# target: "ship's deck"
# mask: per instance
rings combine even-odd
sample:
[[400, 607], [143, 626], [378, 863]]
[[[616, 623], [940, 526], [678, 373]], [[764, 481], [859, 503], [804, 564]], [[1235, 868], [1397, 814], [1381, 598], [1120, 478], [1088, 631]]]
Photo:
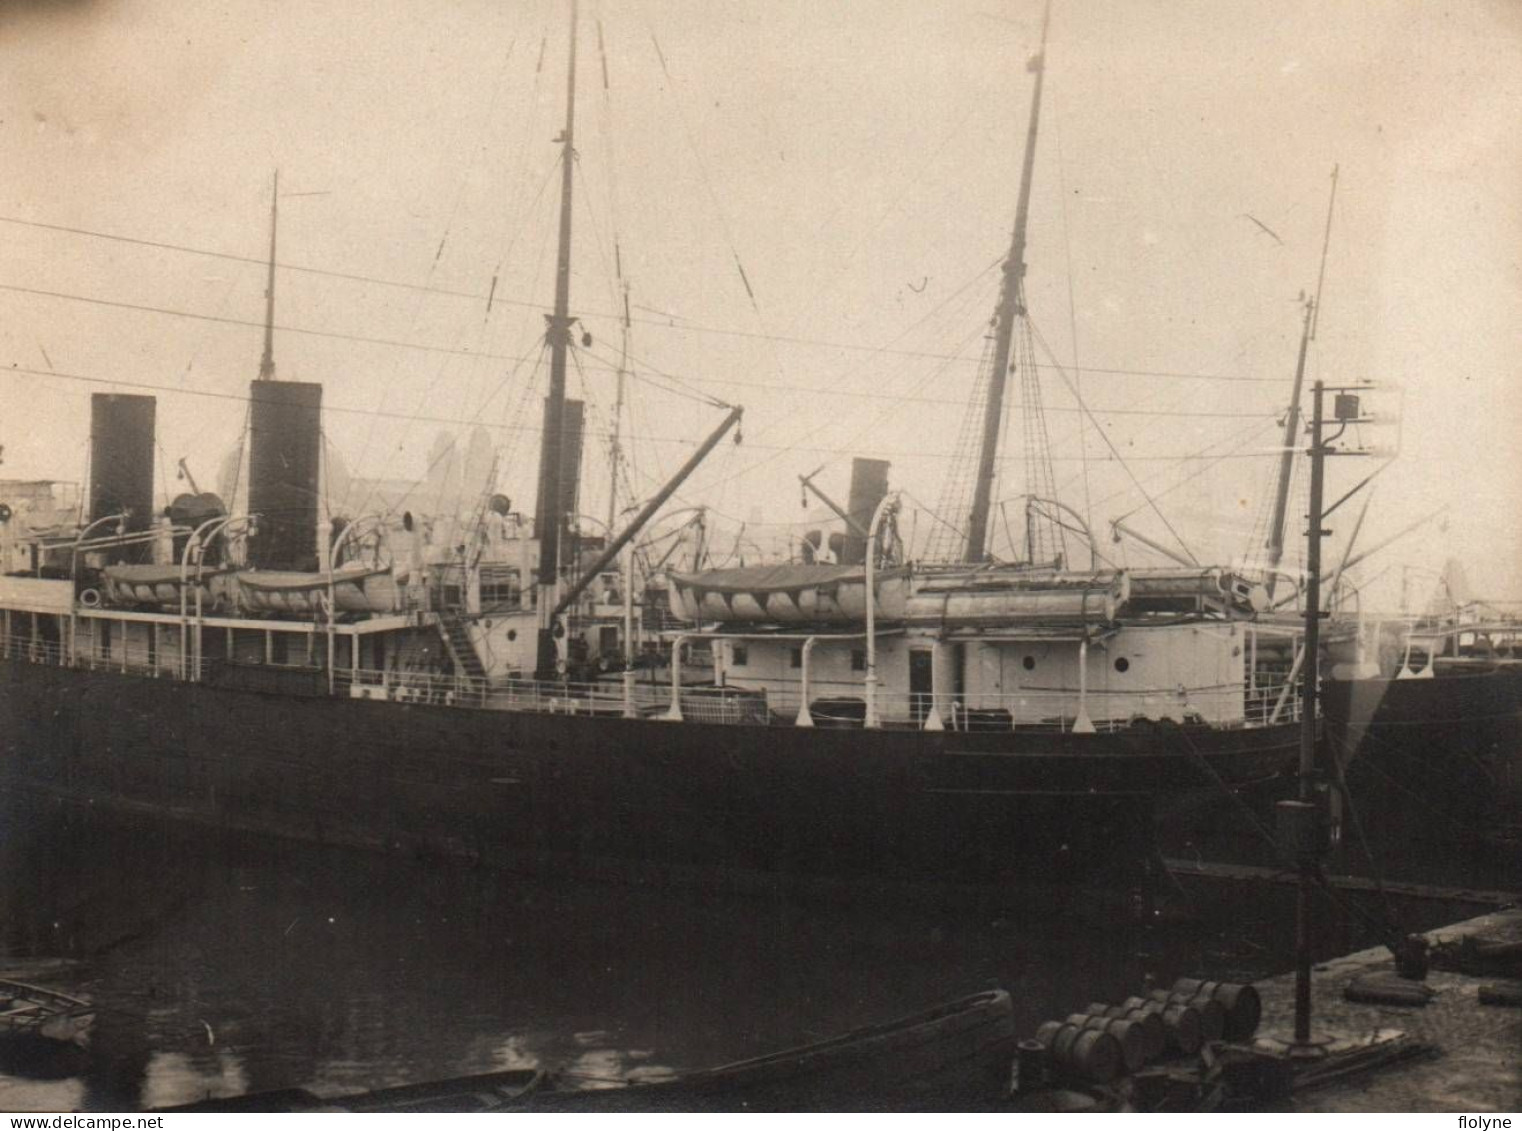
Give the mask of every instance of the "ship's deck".
[[[72, 655], [58, 643], [14, 634], [0, 636], [0, 659], [308, 697], [319, 696], [496, 711], [635, 717], [748, 726], [848, 728], [863, 726], [865, 699], [853, 695], [811, 700], [805, 707], [799, 691], [675, 683], [617, 674], [594, 682], [495, 680], [435, 672], [328, 668], [298, 664], [244, 663], [205, 658], [188, 665], [169, 658], [149, 663], [123, 654], [104, 657], [87, 653]], [[1072, 693], [1056, 690], [1005, 696], [958, 696], [879, 693], [878, 704], [883, 729], [972, 731], [1117, 732], [1137, 725], [1136, 714], [1106, 714], [1104, 693], [1092, 692], [1086, 719], [1075, 714]], [[1242, 686], [1158, 689], [1159, 717], [1182, 723], [1198, 721], [1196, 709], [1214, 697], [1242, 697]], [[1248, 693], [1246, 718], [1225, 729], [1250, 729], [1293, 722], [1298, 718], [1298, 697], [1267, 689]]]

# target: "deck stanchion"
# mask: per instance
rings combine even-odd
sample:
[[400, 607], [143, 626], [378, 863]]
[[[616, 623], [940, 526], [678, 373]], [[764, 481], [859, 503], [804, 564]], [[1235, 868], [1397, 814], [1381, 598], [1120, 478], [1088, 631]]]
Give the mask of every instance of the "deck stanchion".
[[683, 722], [680, 693], [681, 689], [681, 649], [686, 640], [686, 635], [679, 635], [673, 640], [671, 666], [671, 702], [669, 710], [662, 718], [668, 721]]
[[801, 649], [800, 678], [800, 704], [794, 725], [801, 727], [811, 727], [815, 725], [809, 708], [809, 687], [811, 654], [818, 637], [811, 634], [804, 642]]
[[875, 598], [875, 570], [878, 532], [882, 522], [887, 515], [896, 511], [899, 504], [899, 494], [895, 492], [884, 496], [875, 510], [869, 527], [864, 566], [865, 596], [866, 644], [865, 708], [863, 724], [866, 729], [877, 729], [881, 725], [878, 712], [877, 697], [878, 680], [876, 659]]

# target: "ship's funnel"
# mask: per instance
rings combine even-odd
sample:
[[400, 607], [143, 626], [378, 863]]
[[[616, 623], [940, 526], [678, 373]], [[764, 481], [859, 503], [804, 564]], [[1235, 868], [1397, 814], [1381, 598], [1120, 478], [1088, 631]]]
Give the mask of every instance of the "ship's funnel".
[[[551, 505], [545, 494], [545, 463], [555, 446], [547, 442], [542, 445], [538, 496], [535, 514], [534, 536], [542, 541], [547, 535], [547, 524], [552, 513], [562, 516], [562, 534], [565, 524], [578, 513], [579, 487], [584, 431], [584, 403], [578, 400], [568, 399], [564, 402], [563, 425], [559, 450], [561, 455], [560, 472], [560, 504], [558, 508]], [[548, 399], [546, 399], [545, 412], [546, 427], [548, 423]]]
[[[93, 394], [91, 400], [91, 434], [88, 518], [91, 522], [116, 514], [127, 512], [126, 531], [145, 531], [152, 525], [156, 402], [152, 396], [116, 394]], [[109, 563], [138, 559], [138, 551], [119, 548], [106, 552]]]
[[863, 564], [866, 559], [866, 535], [875, 512], [888, 490], [889, 462], [881, 459], [853, 458], [848, 503], [848, 513], [854, 526], [860, 530], [860, 535], [848, 529], [839, 560], [840, 564], [853, 565]]
[[248, 507], [257, 522], [257, 534], [250, 540], [249, 557], [254, 569], [312, 571], [318, 570], [317, 540], [322, 388], [320, 384], [256, 379], [251, 384], [251, 402]]

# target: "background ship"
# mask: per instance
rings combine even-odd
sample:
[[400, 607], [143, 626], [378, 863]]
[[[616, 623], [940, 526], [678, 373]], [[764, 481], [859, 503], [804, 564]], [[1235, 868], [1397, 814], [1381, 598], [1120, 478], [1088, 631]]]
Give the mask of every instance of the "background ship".
[[1482, 602], [1451, 604], [1431, 614], [1363, 625], [1349, 659], [1333, 667], [1322, 693], [1330, 753], [1345, 764], [1350, 794], [1378, 831], [1386, 835], [1428, 841], [1514, 845], [1522, 834], [1522, 655], [1522, 624], [1510, 609]]

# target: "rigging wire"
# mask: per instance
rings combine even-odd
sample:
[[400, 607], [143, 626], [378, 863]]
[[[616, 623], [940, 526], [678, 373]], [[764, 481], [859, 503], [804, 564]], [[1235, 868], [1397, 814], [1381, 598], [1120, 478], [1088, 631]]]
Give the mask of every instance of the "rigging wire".
[[[959, 404], [955, 399], [833, 387], [822, 389], [807, 385], [747, 381], [725, 377], [680, 377], [664, 372], [631, 354], [630, 360], [674, 383], [707, 383], [778, 392], [798, 392], [846, 398], [932, 404]], [[324, 337], [357, 343], [449, 354], [481, 361], [503, 361], [520, 363], [535, 356], [459, 348], [288, 325], [277, 323], [274, 328], [281, 333]], [[127, 303], [65, 292], [47, 291], [0, 283], [0, 290], [63, 300], [263, 330], [263, 321], [208, 315], [176, 308]], [[1103, 407], [1091, 411], [1108, 415], [1153, 416], [1173, 418], [1265, 418], [1270, 410], [1255, 412], [1206, 410], [1171, 411], [1129, 407]], [[915, 354], [952, 363], [973, 362], [970, 358], [956, 354]], [[705, 397], [716, 407], [732, 407], [727, 401], [691, 390], [693, 397]], [[596, 368], [617, 369], [614, 362], [600, 358]], [[1057, 407], [1046, 411], [1082, 413], [1084, 409]], [[1038, 367], [1046, 370], [1055, 366], [1042, 363]], [[905, 334], [918, 327], [912, 325]]]
[[[684, 380], [671, 375], [640, 359], [631, 353], [628, 360], [637, 363], [643, 372], [629, 371], [628, 376], [672, 394], [706, 406], [727, 410], [735, 406], [729, 403], [693, 388]], [[602, 363], [598, 368], [616, 370], [618, 366], [616, 362], [599, 354], [591, 347], [581, 347], [589, 356]], [[661, 381], [671, 382], [664, 386]]]
[[[454, 451], [455, 447], [453, 437], [449, 443], [430, 459], [423, 473], [411, 482], [396, 503], [397, 507], [404, 506], [406, 502], [418, 488], [424, 484], [440, 462]], [[457, 423], [469, 425], [478, 424], [487, 404], [495, 397], [495, 393], [484, 403], [474, 419], [458, 421]], [[516, 369], [504, 378], [496, 391], [500, 391], [516, 376]], [[374, 496], [378, 484], [373, 484], [365, 505], [368, 505], [368, 499]], [[526, 387], [532, 387], [532, 376], [530, 381], [524, 383]], [[543, 362], [543, 355], [541, 351], [540, 366]]]
[[[483, 143], [471, 146], [471, 156], [459, 173], [454, 198], [449, 208], [437, 248], [429, 263], [425, 277], [430, 282], [438, 270], [445, 249], [457, 221], [467, 185], [481, 153], [487, 148]], [[482, 140], [491, 132], [502, 87], [514, 55], [517, 30], [510, 39], [493, 84], [479, 132]], [[436, 370], [433, 377], [420, 396], [419, 407], [429, 402], [447, 371], [449, 360], [447, 355]], [[414, 300], [408, 320], [408, 336], [416, 330], [426, 296], [421, 292], [414, 292]], [[401, 357], [393, 358], [390, 377], [382, 386], [379, 399], [383, 405], [396, 384], [396, 376], [401, 364]], [[375, 439], [377, 419], [372, 419], [357, 461], [364, 462]], [[467, 128], [462, 121], [456, 136], [456, 144]], [[446, 146], [444, 152], [448, 153], [454, 147]]]
[[[960, 306], [950, 313], [958, 317], [979, 294], [973, 288], [1001, 265], [1002, 260], [995, 259], [972, 276], [922, 317], [906, 327], [892, 341], [897, 341], [923, 326], [932, 317], [946, 310], [954, 300], [960, 299]], [[714, 483], [705, 483], [703, 487], [710, 489], [754, 473], [785, 453], [804, 450], [824, 453], [825, 449], [803, 447], [805, 442], [837, 423], [827, 418], [794, 442], [780, 448], [774, 455], [762, 459]], [[916, 393], [941, 376], [954, 360], [960, 360], [968, 344], [982, 331], [981, 327], [960, 342], [956, 353], [946, 355], [943, 363], [926, 374], [912, 387], [911, 392]], [[877, 429], [902, 403], [896, 402], [868, 423], [866, 427], [855, 434], [850, 442], [853, 447], [861, 436]], [[749, 442], [752, 449], [765, 449], [753, 439]], [[856, 454], [847, 450], [841, 454]], [[763, 428], [760, 435], [768, 430]]]
[[[1057, 173], [1059, 192], [1062, 203], [1061, 213], [1066, 266], [1068, 307], [1074, 383], [1078, 396], [1082, 398], [1082, 380], [1083, 370], [1080, 364], [1071, 235], [1069, 226], [1068, 199], [1065, 180], [1060, 120], [1059, 114], [1055, 134], [1055, 142], [1057, 153]], [[1082, 478], [1085, 522], [1092, 526], [1092, 503], [1086, 440], [1087, 430], [1081, 414], [1077, 423], [1080, 456], [1082, 460]]]
[[1055, 366], [1064, 383], [1097, 431], [1100, 437], [1153, 510], [1188, 556], [1197, 561], [1186, 543], [1146, 490], [1110, 438], [1107, 432], [1096, 420], [1061, 367], [1039, 330], [1027, 316], [1033, 337]]
[[[674, 327], [663, 321], [631, 318], [633, 324], [823, 348], [934, 361], [943, 360], [973, 364], [975, 359], [936, 351], [897, 349], [887, 346], [772, 335], [694, 324]], [[263, 321], [221, 317], [170, 307], [131, 303], [72, 293], [32, 288], [14, 284], [0, 284], [0, 290], [129, 310], [263, 329]], [[306, 327], [276, 324], [275, 329], [281, 332], [340, 339], [358, 343], [499, 360], [518, 360], [514, 357], [421, 342], [361, 335]], [[1174, 370], [1147, 370], [1131, 368], [1084, 366], [1084, 374], [1227, 383], [1278, 384], [1279, 378]], [[429, 294], [454, 294], [483, 302], [492, 296], [494, 303], [518, 306], [542, 312], [550, 308], [544, 304], [509, 300], [500, 295], [442, 291], [436, 288], [411, 287]], [[400, 287], [408, 285], [352, 275], [338, 277]], [[604, 312], [583, 313], [582, 319], [619, 319], [620, 315]], [[222, 257], [267, 266], [267, 262], [248, 257], [227, 255]], [[301, 271], [308, 269], [277, 263], [277, 269]], [[541, 187], [539, 196], [554, 174], [552, 167]], [[1040, 369], [1057, 368], [1053, 363], [1037, 362]], [[724, 383], [742, 384], [725, 378]], [[313, 272], [319, 274], [339, 274], [332, 272]]]
[[[1015, 344], [1022, 402], [1022, 419], [1025, 441], [1026, 491], [1032, 496], [1057, 499], [1049, 430], [1042, 400], [1040, 374], [1035, 368], [1031, 326], [1023, 281], [1017, 281], [1019, 321]], [[1044, 521], [1037, 520], [1027, 508], [1027, 553], [1032, 564], [1066, 557], [1066, 531], [1053, 515], [1044, 515]], [[1086, 455], [1080, 455], [1080, 467], [1086, 471], [1089, 465]]]
[[[977, 470], [976, 456], [993, 375], [994, 334], [985, 332], [981, 359], [972, 395], [966, 400], [954, 450], [952, 465], [943, 481], [940, 511], [944, 514], [970, 517]], [[936, 561], [959, 560], [967, 540], [967, 531], [946, 521], [931, 530], [926, 552], [928, 559]]]
[[[1203, 463], [1165, 488], [1153, 492], [1151, 498], [1155, 500], [1163, 498], [1209, 472], [1227, 459], [1240, 458], [1244, 454], [1233, 449], [1209, 457]], [[1254, 427], [1238, 435], [1234, 438], [1246, 440], [1267, 432], [1268, 425]], [[1149, 506], [1145, 501], [1111, 520], [1121, 522]], [[1124, 488], [1099, 500], [1096, 506], [1101, 506], [1106, 502], [1130, 493], [1131, 488]], [[1219, 441], [1198, 452], [1195, 458], [1207, 458], [1210, 449], [1228, 441]]]
[[[125, 380], [118, 378], [56, 372], [13, 365], [0, 370], [0, 375], [14, 375], [138, 389], [246, 403], [251, 399], [247, 394], [183, 389], [174, 386]], [[466, 418], [339, 405], [325, 404], [323, 411], [355, 415], [374, 415], [398, 420], [472, 426], [476, 424], [512, 433], [540, 433], [543, 427], [537, 425], [486, 424], [480, 418], [480, 413]], [[651, 442], [693, 448], [699, 441], [692, 437], [641, 433], [638, 438]], [[950, 459], [953, 453], [946, 451], [897, 450], [882, 452], [886, 456], [910, 458]], [[1204, 458], [1198, 453], [1174, 454], [1130, 457], [1130, 462], [1183, 462]], [[780, 455], [800, 450], [798, 444], [776, 445], [754, 445], [747, 439], [745, 445]], [[807, 447], [805, 451], [829, 454], [848, 455], [858, 454], [859, 448]], [[1278, 452], [1270, 451], [1233, 453], [1221, 458], [1252, 459], [1274, 458]], [[1078, 462], [1076, 457], [1053, 457], [1058, 462]], [[514, 374], [509, 374], [494, 392], [499, 393]], [[1102, 462], [1124, 462], [1117, 455], [1107, 461], [1098, 456]], [[748, 469], [736, 474], [747, 474]]]
[[731, 223], [716, 191], [705, 160], [696, 142], [690, 116], [678, 96], [680, 84], [673, 75], [643, 4], [637, 4], [643, 22], [653, 44], [662, 73], [666, 76], [684, 138], [696, 164], [711, 206], [719, 221], [720, 227], [752, 309], [762, 340], [766, 340], [772, 368], [780, 378], [782, 372], [781, 360], [777, 350], [777, 345], [742, 261]]
[[[972, 363], [973, 359], [927, 350], [896, 349], [890, 346], [746, 330], [703, 324], [669, 312], [658, 312], [659, 318], [631, 318], [632, 323], [661, 329], [776, 342], [782, 344], [932, 360], [952, 359]], [[543, 302], [510, 298], [499, 292], [459, 290], [278, 261], [276, 269], [479, 302], [509, 305], [542, 312], [551, 308]], [[268, 259], [224, 252], [0, 215], [0, 222], [267, 267]], [[1082, 367], [1085, 375], [1119, 376], [1223, 383], [1278, 384], [1281, 378], [1212, 372], [1089, 366]], [[420, 343], [356, 337], [352, 340], [424, 350], [444, 348]], [[620, 319], [617, 311], [585, 311], [582, 319]], [[322, 331], [276, 326], [283, 332], [318, 334]], [[190, 312], [149, 308], [156, 312], [205, 318]], [[263, 323], [222, 320], [262, 328]], [[85, 297], [59, 294], [52, 297], [81, 298]], [[636, 303], [633, 309], [654, 310]], [[1042, 369], [1054, 367], [1046, 363], [1038, 363]]]

